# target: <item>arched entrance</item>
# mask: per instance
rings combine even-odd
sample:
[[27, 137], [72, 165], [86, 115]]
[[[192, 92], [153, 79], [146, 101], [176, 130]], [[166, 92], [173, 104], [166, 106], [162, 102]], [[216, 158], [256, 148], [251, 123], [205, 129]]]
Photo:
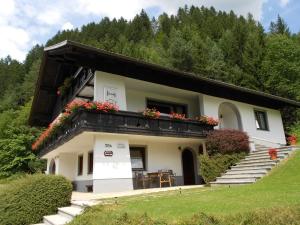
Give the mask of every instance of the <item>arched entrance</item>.
[[194, 156], [192, 151], [188, 149], [185, 149], [182, 153], [182, 157], [183, 175], [184, 185], [194, 185], [195, 183], [195, 161]]
[[49, 174], [55, 174], [56, 172], [56, 166], [55, 161], [56, 160], [52, 159], [49, 166]]
[[219, 128], [222, 129], [229, 129], [242, 130], [242, 126], [241, 117], [239, 112], [237, 108], [234, 104], [227, 102], [223, 102], [225, 103], [221, 103], [219, 107]]

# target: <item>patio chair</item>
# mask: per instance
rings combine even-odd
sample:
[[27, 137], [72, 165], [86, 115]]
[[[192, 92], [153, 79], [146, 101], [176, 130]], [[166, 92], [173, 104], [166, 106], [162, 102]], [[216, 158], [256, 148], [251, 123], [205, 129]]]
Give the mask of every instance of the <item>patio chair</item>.
[[169, 170], [171, 181], [172, 186], [176, 186], [176, 173], [173, 172], [173, 170]]
[[161, 189], [163, 183], [164, 185], [165, 183], [169, 184], [170, 188], [172, 186], [171, 177], [170, 171], [169, 170], [163, 171], [164, 170], [159, 170], [158, 172], [159, 180], [159, 184]]
[[138, 184], [141, 184], [143, 189], [147, 188], [146, 187], [146, 184], [149, 183], [149, 179], [147, 175], [146, 177], [143, 173], [144, 172], [138, 171], [140, 172], [135, 172], [135, 178], [136, 188], [139, 188], [140, 185]]

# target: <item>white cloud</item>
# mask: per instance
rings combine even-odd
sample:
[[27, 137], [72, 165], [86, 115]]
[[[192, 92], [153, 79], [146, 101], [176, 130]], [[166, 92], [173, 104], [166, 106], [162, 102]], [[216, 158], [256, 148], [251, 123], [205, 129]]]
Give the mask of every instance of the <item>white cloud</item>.
[[289, 0], [280, 0], [279, 5], [280, 3], [281, 8], [282, 7], [288, 6], [286, 5], [291, 1]]
[[[257, 20], [262, 19], [262, 6], [267, 0], [254, 0], [250, 1], [232, 0], [188, 0], [184, 1], [180, 0], [111, 0], [53, 0], [6, 0], [0, 2], [0, 57], [10, 54], [11, 56], [20, 60], [24, 59], [28, 50], [32, 47], [32, 43], [37, 41], [42, 42], [48, 39], [60, 29], [66, 30], [74, 28], [74, 23], [77, 26], [81, 25], [81, 21], [99, 21], [102, 17], [107, 16], [111, 18], [118, 18], [123, 17], [127, 19], [131, 19], [143, 9], [156, 8], [160, 12], [165, 12], [169, 14], [175, 14], [179, 7], [186, 5], [204, 6], [208, 7], [213, 6], [218, 10], [223, 10], [228, 11], [232, 10], [239, 15], [247, 15], [249, 11]], [[288, 4], [288, 0], [279, 0], [284, 4]]]
[[0, 33], [3, 35], [0, 35], [0, 39], [1, 47], [0, 57], [6, 57], [7, 55], [11, 55], [12, 57], [17, 59], [19, 60], [23, 60], [26, 54], [30, 38], [29, 34], [24, 30], [20, 28], [16, 28], [8, 26], [0, 26]]
[[61, 29], [64, 30], [70, 30], [74, 29], [74, 25], [72, 23], [68, 22], [67, 22], [65, 23], [64, 23]]

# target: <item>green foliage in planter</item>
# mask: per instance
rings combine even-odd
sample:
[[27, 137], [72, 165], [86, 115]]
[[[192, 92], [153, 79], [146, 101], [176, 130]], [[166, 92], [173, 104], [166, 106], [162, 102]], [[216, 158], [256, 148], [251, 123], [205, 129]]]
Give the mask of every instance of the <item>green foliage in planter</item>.
[[213, 181], [219, 176], [223, 173], [229, 168], [238, 162], [246, 156], [246, 153], [236, 153], [232, 154], [227, 154], [223, 155], [221, 154], [211, 155], [213, 156], [203, 155], [199, 156], [200, 168], [200, 174], [206, 183]]
[[72, 190], [72, 185], [66, 178], [59, 176], [37, 174], [35, 175], [28, 175], [12, 181], [7, 184], [0, 187], [0, 224], [11, 225], [25, 225], [37, 223], [41, 221], [43, 216], [55, 213], [58, 207], [67, 206], [70, 202]]

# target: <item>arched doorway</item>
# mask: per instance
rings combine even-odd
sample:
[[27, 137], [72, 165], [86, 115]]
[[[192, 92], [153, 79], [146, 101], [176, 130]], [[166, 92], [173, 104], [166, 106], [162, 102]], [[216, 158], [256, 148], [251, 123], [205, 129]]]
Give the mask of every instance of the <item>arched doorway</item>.
[[234, 104], [227, 102], [223, 102], [225, 103], [221, 103], [219, 107], [219, 128], [222, 129], [229, 129], [242, 130], [242, 126], [241, 117], [239, 112], [237, 108]]
[[188, 149], [185, 149], [182, 153], [182, 157], [183, 175], [184, 185], [194, 185], [195, 183], [195, 167], [194, 162], [195, 164], [194, 156], [192, 151]]
[[49, 166], [49, 174], [55, 174], [56, 172], [56, 166], [55, 161], [56, 160], [52, 159]]

